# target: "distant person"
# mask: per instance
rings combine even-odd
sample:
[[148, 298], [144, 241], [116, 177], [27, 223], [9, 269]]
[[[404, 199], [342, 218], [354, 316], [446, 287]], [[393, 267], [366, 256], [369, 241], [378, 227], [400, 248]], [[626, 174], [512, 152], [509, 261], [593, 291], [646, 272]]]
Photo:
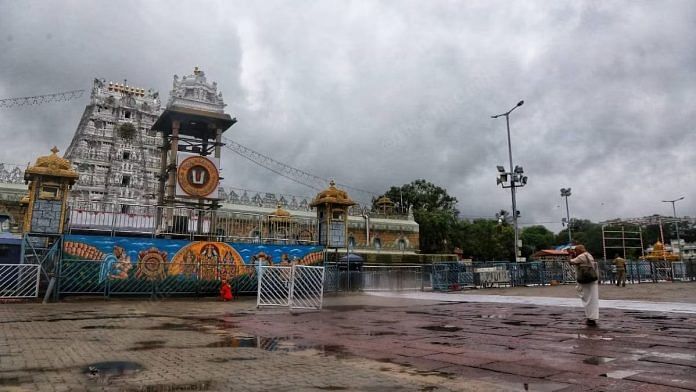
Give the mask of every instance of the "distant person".
[[613, 263], [616, 268], [617, 278], [616, 285], [619, 286], [625, 287], [626, 279], [626, 261], [617, 254], [616, 253]]
[[592, 327], [596, 327], [599, 316], [598, 285], [598, 280], [597, 267], [593, 257], [585, 248], [583, 245], [578, 245], [569, 252], [572, 258], [569, 263], [576, 266], [576, 278], [578, 283], [577, 288], [580, 297], [584, 308], [586, 319], [586, 325]]
[[229, 283], [225, 280], [222, 283], [220, 291], [220, 295], [221, 299], [222, 300], [226, 302], [232, 300], [233, 298], [231, 287]]

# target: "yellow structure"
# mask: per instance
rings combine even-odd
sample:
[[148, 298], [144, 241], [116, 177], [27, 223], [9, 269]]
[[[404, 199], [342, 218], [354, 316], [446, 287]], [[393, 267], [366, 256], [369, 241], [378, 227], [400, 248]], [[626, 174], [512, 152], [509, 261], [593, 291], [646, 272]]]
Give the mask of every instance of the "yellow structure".
[[644, 258], [649, 261], [679, 261], [680, 259], [678, 255], [674, 255], [671, 251], [666, 250], [663, 244], [659, 241], [654, 244], [651, 252]]
[[29, 167], [24, 174], [24, 180], [28, 185], [29, 195], [22, 200], [28, 205], [24, 218], [23, 232], [27, 233], [58, 234], [63, 232], [66, 217], [68, 193], [73, 184], [77, 181], [78, 175], [68, 160], [58, 156], [58, 149], [53, 147], [51, 155], [39, 157], [34, 165]]
[[348, 224], [348, 208], [356, 204], [348, 195], [344, 190], [336, 188], [335, 181], [331, 180], [329, 187], [318, 194], [309, 206], [317, 208], [318, 228], [319, 235], [318, 242], [328, 248], [341, 248], [346, 247], [347, 232]]

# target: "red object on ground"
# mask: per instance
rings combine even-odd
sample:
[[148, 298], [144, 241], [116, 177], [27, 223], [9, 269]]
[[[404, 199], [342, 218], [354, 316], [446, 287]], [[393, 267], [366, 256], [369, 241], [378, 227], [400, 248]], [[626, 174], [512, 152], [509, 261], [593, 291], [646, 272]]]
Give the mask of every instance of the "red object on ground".
[[232, 294], [231, 287], [228, 282], [223, 282], [220, 291], [220, 296], [223, 301], [227, 301], [232, 300], [233, 296]]

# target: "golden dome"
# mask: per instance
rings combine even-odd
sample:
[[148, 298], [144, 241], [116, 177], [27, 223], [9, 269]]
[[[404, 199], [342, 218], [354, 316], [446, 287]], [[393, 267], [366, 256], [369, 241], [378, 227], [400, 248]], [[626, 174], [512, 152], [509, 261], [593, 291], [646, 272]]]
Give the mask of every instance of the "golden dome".
[[25, 180], [30, 180], [33, 175], [45, 175], [68, 178], [75, 180], [78, 178], [78, 174], [72, 167], [70, 161], [57, 155], [58, 149], [54, 146], [51, 150], [52, 154], [47, 156], [39, 157], [34, 165], [29, 167], [25, 172]]
[[286, 221], [290, 219], [291, 215], [289, 212], [284, 209], [283, 209], [281, 204], [278, 204], [276, 209], [273, 214], [272, 214], [270, 219], [273, 221]]
[[356, 204], [348, 195], [346, 191], [336, 188], [335, 183], [332, 179], [328, 188], [320, 192], [314, 199], [310, 205], [311, 207], [315, 207], [322, 204], [334, 204], [346, 206], [351, 206]]
[[390, 198], [385, 195], [382, 196], [376, 201], [376, 205], [381, 206], [394, 206], [395, 204]]

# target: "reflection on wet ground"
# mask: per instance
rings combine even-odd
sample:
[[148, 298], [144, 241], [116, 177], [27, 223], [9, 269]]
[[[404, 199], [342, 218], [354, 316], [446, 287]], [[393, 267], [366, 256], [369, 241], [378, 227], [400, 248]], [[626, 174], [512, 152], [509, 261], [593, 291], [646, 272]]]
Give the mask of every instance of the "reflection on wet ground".
[[[152, 370], [148, 360], [159, 357], [179, 363], [191, 352], [197, 350], [206, 354], [198, 362], [213, 367], [236, 366], [264, 367], [270, 354], [281, 354], [282, 358], [308, 358], [354, 364], [356, 360], [372, 362], [371, 368], [396, 375], [405, 374], [447, 380], [488, 380], [514, 390], [555, 390], [575, 386], [586, 386], [591, 389], [629, 390], [643, 382], [661, 386], [696, 387], [696, 380], [689, 374], [696, 366], [696, 318], [679, 315], [641, 312], [603, 312], [599, 329], [589, 329], [582, 325], [582, 310], [496, 304], [452, 303], [416, 305], [387, 307], [359, 305], [329, 306], [322, 312], [289, 314], [281, 312], [248, 312], [193, 315], [157, 314], [125, 315], [139, 323], [108, 315], [85, 315], [81, 318], [53, 315], [42, 320], [72, 325], [73, 329], [64, 335], [33, 337], [50, 340], [47, 344], [60, 344], [61, 339], [99, 342], [99, 346], [114, 346], [116, 336], [128, 336], [127, 343], [109, 352], [126, 361], [99, 362], [72, 370], [96, 385], [113, 385], [118, 381], [134, 379]], [[19, 386], [33, 382], [29, 374], [61, 371], [49, 366], [17, 369], [11, 373], [0, 370], [0, 386]], [[215, 390], [215, 385], [207, 381], [198, 383], [171, 383], [151, 382], [141, 390]], [[320, 390], [351, 390], [343, 384], [327, 383], [314, 387]], [[18, 355], [1, 344], [0, 354]]]
[[83, 373], [89, 378], [97, 381], [101, 384], [109, 384], [112, 380], [114, 378], [131, 375], [145, 369], [140, 363], [125, 361], [110, 361], [108, 362], [102, 362], [91, 364], [83, 369]]

